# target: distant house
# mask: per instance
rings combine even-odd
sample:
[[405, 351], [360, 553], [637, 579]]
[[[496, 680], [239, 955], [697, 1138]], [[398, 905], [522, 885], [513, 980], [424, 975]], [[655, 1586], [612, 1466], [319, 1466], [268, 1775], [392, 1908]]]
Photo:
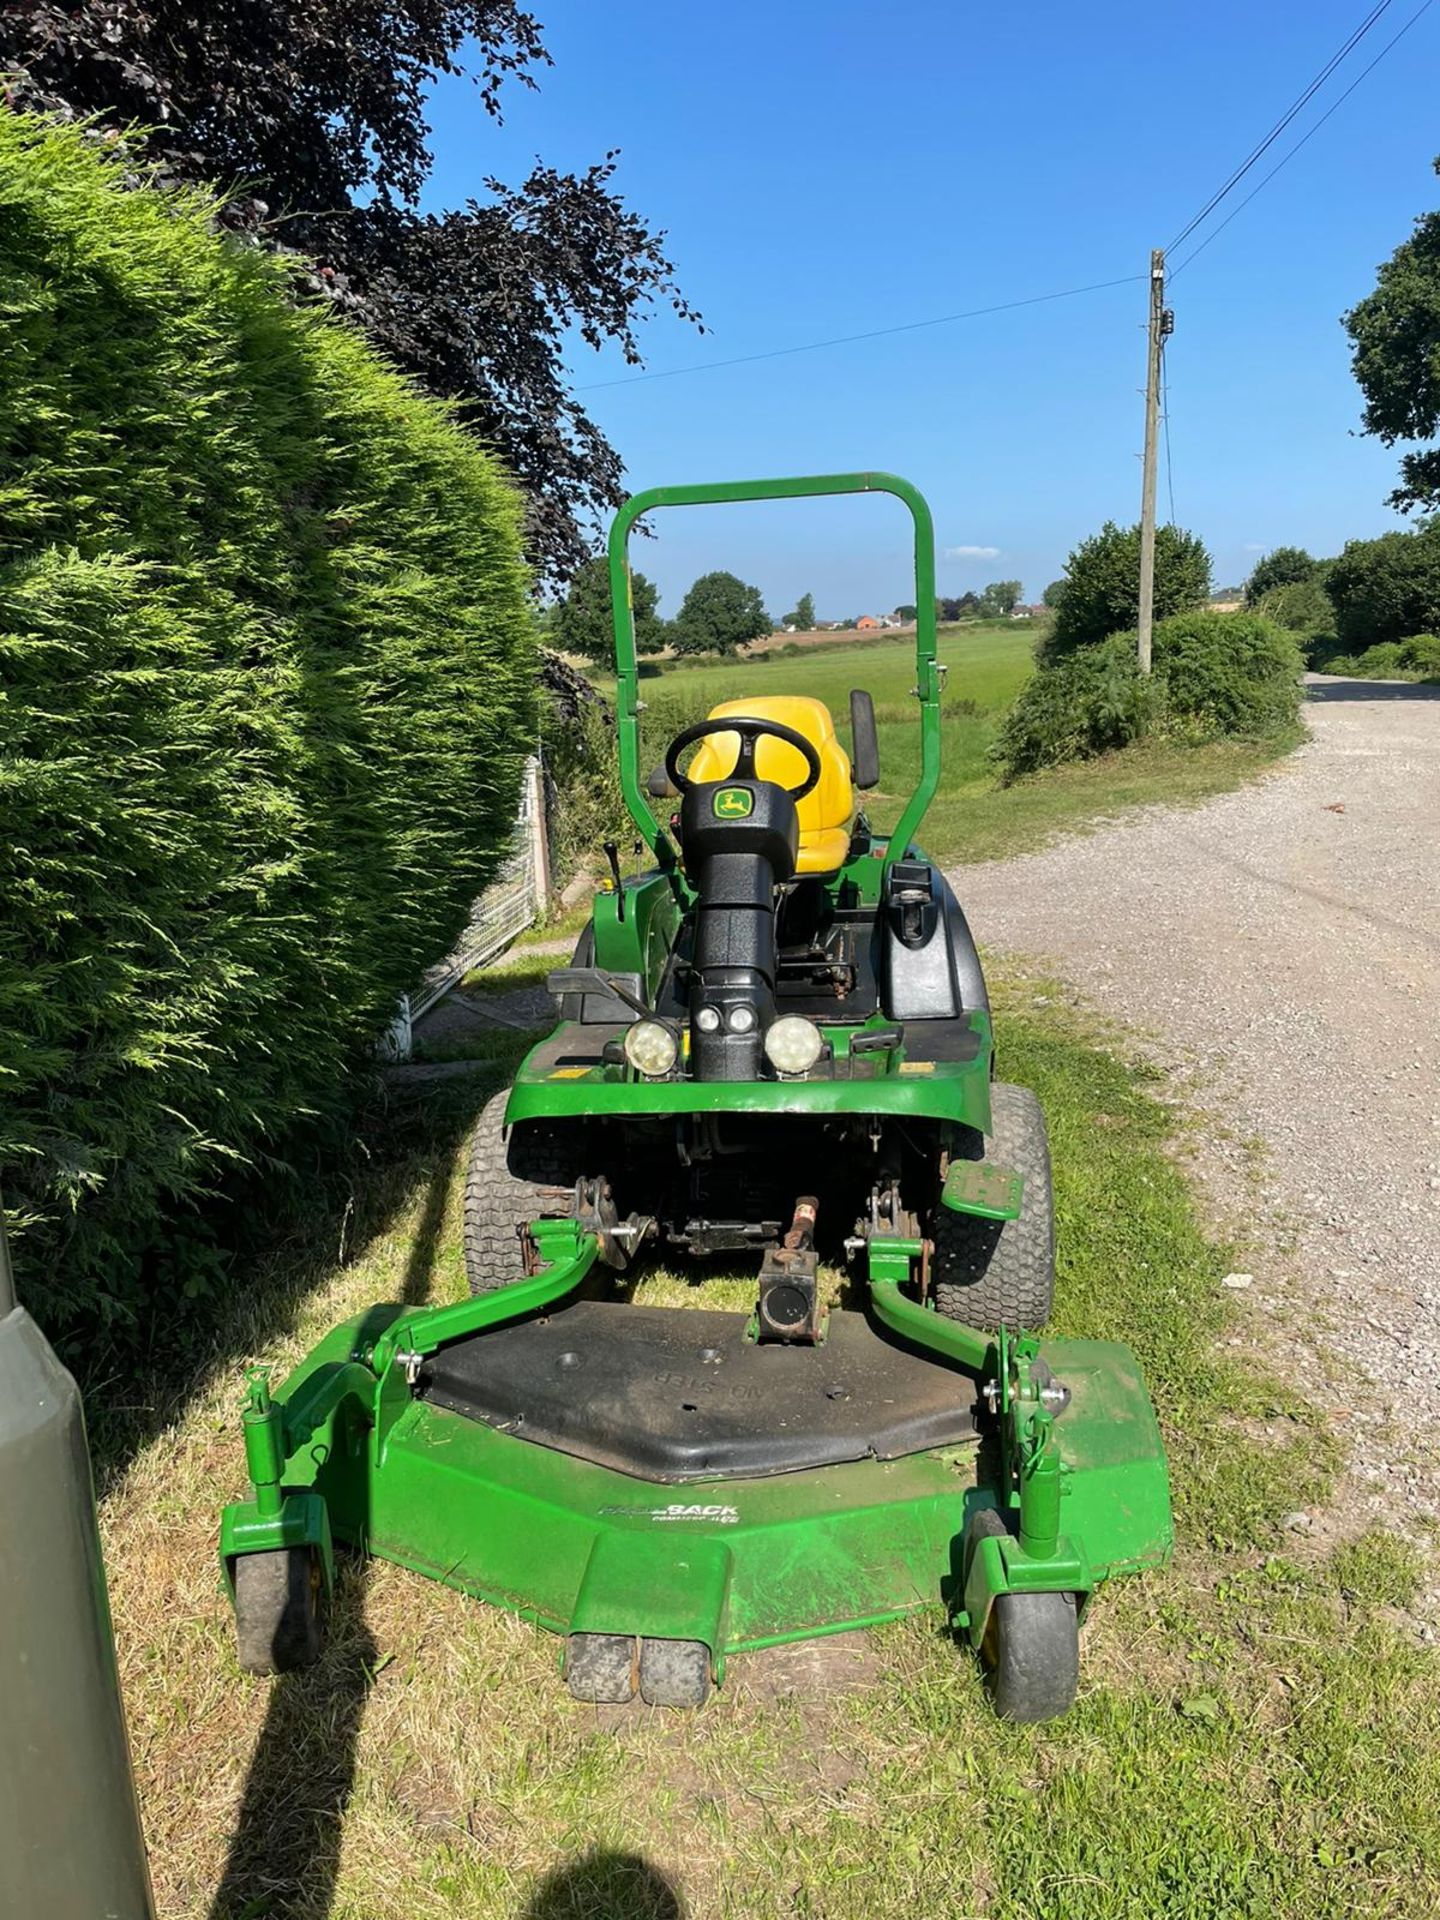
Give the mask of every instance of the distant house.
[[880, 627], [881, 622], [876, 616], [864, 615], [855, 620], [855, 631], [874, 631]]
[[1043, 603], [1030, 604], [1018, 603], [1010, 611], [1010, 619], [1033, 619], [1045, 614], [1048, 610]]

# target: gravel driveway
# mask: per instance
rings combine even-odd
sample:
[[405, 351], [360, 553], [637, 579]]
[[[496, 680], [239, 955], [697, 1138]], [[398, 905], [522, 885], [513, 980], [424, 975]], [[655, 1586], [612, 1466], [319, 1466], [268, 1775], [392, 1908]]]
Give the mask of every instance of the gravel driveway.
[[[1326, 1397], [1354, 1432], [1355, 1495], [1378, 1510], [1440, 1510], [1434, 1441], [1440, 1406], [1440, 688], [1310, 677], [1311, 742], [1269, 779], [1191, 810], [1152, 808], [1032, 856], [963, 868], [952, 877], [979, 941], [992, 949], [1045, 957], [1088, 1001], [1148, 1034], [1153, 1054], [1241, 1139], [1258, 1135], [1265, 1148], [1259, 1200], [1271, 1253], [1255, 1259], [1254, 1287], [1238, 1295], [1313, 1392], [1338, 1373]], [[1243, 1152], [1219, 1139], [1203, 1158], [1243, 1204]], [[1392, 1419], [1411, 1444], [1381, 1434]]]

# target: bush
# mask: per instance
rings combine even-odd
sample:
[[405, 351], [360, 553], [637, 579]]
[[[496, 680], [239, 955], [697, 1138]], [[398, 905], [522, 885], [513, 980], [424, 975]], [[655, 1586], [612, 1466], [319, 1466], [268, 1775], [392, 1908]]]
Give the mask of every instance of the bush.
[[1118, 634], [1096, 647], [1085, 647], [1038, 669], [1007, 713], [994, 750], [1008, 780], [1050, 766], [1087, 758], [1131, 744], [1155, 730], [1163, 710], [1164, 687], [1158, 677], [1143, 678], [1138, 671], [1134, 636]]
[[[1139, 526], [1123, 529], [1109, 521], [1098, 534], [1080, 544], [1069, 557], [1063, 581], [1053, 584], [1060, 589], [1053, 623], [1038, 648], [1040, 659], [1052, 661], [1078, 648], [1098, 644], [1115, 632], [1134, 628], [1138, 619], [1140, 554]], [[1198, 537], [1170, 525], [1157, 529], [1153, 603], [1156, 620], [1202, 605], [1209, 596], [1211, 568], [1209, 554]]]
[[1440, 630], [1440, 516], [1435, 516], [1414, 532], [1392, 532], [1370, 541], [1351, 541], [1328, 569], [1326, 586], [1336, 611], [1336, 634], [1343, 647], [1356, 655], [1374, 645]]
[[1401, 642], [1383, 642], [1367, 649], [1358, 656], [1335, 653], [1323, 660], [1316, 670], [1342, 677], [1430, 681], [1440, 679], [1440, 638], [1425, 634], [1412, 636]]
[[1429, 677], [1440, 675], [1440, 636], [1426, 633], [1409, 637], [1401, 645], [1401, 667], [1405, 670], [1418, 672]]
[[1293, 637], [1259, 615], [1244, 613], [1223, 614], [1202, 611], [1180, 615], [1159, 624], [1155, 629], [1153, 655], [1156, 673], [1164, 678], [1170, 730], [1200, 740], [1230, 737], [1263, 739], [1282, 736], [1297, 725], [1302, 698], [1299, 677], [1304, 664]]
[[615, 717], [609, 705], [585, 677], [552, 652], [541, 652], [541, 682], [546, 697], [542, 703], [540, 727], [544, 761], [549, 784], [548, 806], [552, 879], [562, 886], [610, 839], [625, 840], [630, 823], [619, 781]]
[[1116, 634], [1097, 647], [1084, 648], [1038, 669], [1009, 712], [994, 750], [1007, 780], [1065, 762], [1093, 757], [1159, 734], [1194, 744], [1221, 737], [1280, 738], [1296, 726], [1299, 711], [1301, 658], [1291, 636], [1257, 615], [1194, 612], [1159, 623], [1153, 633], [1153, 674], [1147, 679], [1138, 672], [1135, 634]]
[[449, 945], [504, 852], [533, 723], [533, 644], [519, 544], [520, 502], [491, 459], [339, 325], [290, 306], [282, 263], [214, 236], [203, 197], [121, 187], [124, 152], [105, 153], [81, 131], [0, 115], [0, 396], [7, 450], [0, 502], [0, 899], [0, 1161], [26, 1295], [54, 1326], [125, 1322], [152, 1299], [171, 1311], [170, 1275], [195, 1292], [216, 1269], [202, 1203], [240, 1176], [275, 1175], [307, 1130], [340, 1121], [400, 993]]

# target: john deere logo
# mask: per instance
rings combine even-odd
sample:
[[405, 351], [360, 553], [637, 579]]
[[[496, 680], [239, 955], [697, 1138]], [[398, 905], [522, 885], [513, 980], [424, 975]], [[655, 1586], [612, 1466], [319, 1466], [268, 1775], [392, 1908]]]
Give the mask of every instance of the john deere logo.
[[733, 787], [721, 789], [713, 798], [713, 815], [722, 819], [737, 819], [750, 816], [753, 811], [754, 799], [753, 793], [746, 788]]

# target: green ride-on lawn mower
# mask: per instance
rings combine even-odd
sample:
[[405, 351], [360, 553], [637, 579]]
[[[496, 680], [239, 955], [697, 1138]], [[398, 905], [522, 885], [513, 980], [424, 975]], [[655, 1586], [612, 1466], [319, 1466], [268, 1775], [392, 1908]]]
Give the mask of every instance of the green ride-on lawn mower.
[[[1079, 1625], [1101, 1580], [1165, 1562], [1173, 1540], [1165, 1460], [1153, 1411], [1129, 1349], [1106, 1341], [1043, 1339], [1054, 1280], [1053, 1216], [1045, 1122], [1033, 1093], [995, 1080], [990, 1008], [970, 931], [949, 884], [913, 839], [938, 781], [941, 732], [931, 516], [912, 486], [881, 474], [655, 489], [626, 503], [610, 536], [621, 786], [654, 866], [599, 893], [572, 966], [550, 976], [563, 1018], [480, 1116], [464, 1196], [469, 1300], [435, 1308], [378, 1307], [326, 1337], [274, 1397], [256, 1372], [243, 1420], [253, 1498], [226, 1509], [220, 1546], [245, 1666], [272, 1671], [313, 1659], [339, 1541], [510, 1609], [565, 1637], [564, 1676], [580, 1700], [698, 1706], [732, 1654], [938, 1608], [978, 1652], [998, 1712], [1021, 1721], [1061, 1714], [1075, 1697]], [[914, 516], [921, 776], [892, 833], [876, 833], [855, 800], [880, 777], [873, 705], [854, 693], [848, 754], [822, 702], [803, 696], [730, 701], [670, 742], [664, 765], [643, 784], [627, 547], [635, 521], [657, 507], [869, 492], [897, 495]], [[631, 1305], [625, 1280], [651, 1252], [757, 1257], [757, 1297], [751, 1314]], [[828, 1306], [820, 1260], [849, 1269], [843, 1305]]]

